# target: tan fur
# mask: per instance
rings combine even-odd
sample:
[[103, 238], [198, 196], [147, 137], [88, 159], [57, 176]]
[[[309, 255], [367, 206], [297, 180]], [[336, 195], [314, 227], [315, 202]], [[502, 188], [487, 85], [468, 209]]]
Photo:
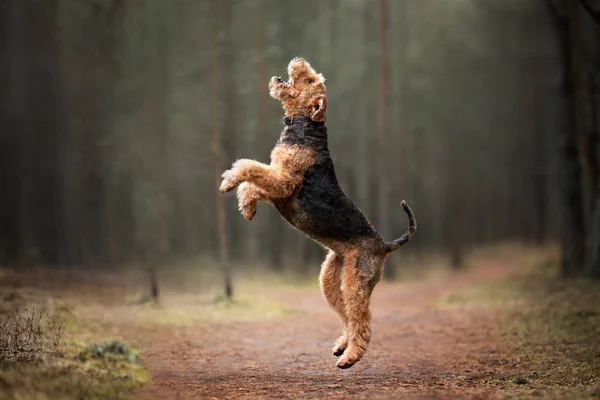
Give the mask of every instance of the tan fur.
[[246, 220], [252, 220], [256, 213], [257, 207], [257, 203], [261, 201], [265, 203], [269, 201], [268, 193], [250, 182], [243, 182], [238, 188], [237, 194], [239, 209]]
[[285, 116], [302, 116], [310, 118], [315, 121], [326, 121], [326, 114], [327, 102], [325, 80], [322, 74], [317, 74], [315, 70], [302, 58], [296, 58], [289, 63], [288, 68], [289, 81], [286, 82], [277, 77], [273, 77], [269, 84], [270, 94], [272, 97], [281, 101], [285, 112]]
[[[342, 258], [333, 251], [329, 251], [322, 265], [319, 280], [322, 293], [328, 303], [340, 316], [345, 326], [347, 325], [347, 321], [343, 297], [341, 281], [343, 262]], [[347, 340], [346, 331], [336, 342], [333, 349], [334, 355], [341, 355], [347, 346]]]
[[[323, 295], [329, 304], [341, 317], [345, 326], [344, 334], [334, 343], [333, 354], [337, 356], [343, 355], [337, 362], [337, 367], [346, 368], [360, 360], [366, 351], [371, 338], [371, 315], [369, 309], [370, 299], [372, 292], [382, 275], [385, 255], [380, 252], [377, 244], [370, 241], [357, 241], [338, 248], [341, 252], [330, 250], [322, 267], [320, 277], [320, 285]], [[336, 245], [341, 246], [341, 242]]]
[[[338, 361], [337, 365], [342, 368], [349, 367], [359, 360], [365, 352], [371, 335], [370, 324], [369, 300], [372, 288], [369, 283], [374, 275], [380, 276], [382, 271], [360, 270], [361, 253], [379, 251], [373, 244], [361, 242], [344, 242], [320, 237], [319, 241], [330, 251], [322, 265], [320, 276], [320, 285], [323, 295], [329, 304], [340, 316], [345, 326], [344, 333], [338, 338], [333, 349], [335, 355], [343, 355]], [[264, 201], [291, 196], [303, 179], [303, 173], [315, 162], [315, 155], [312, 150], [295, 145], [291, 146], [279, 144], [272, 150], [270, 166], [253, 160], [241, 159], [235, 162], [230, 170], [224, 173], [220, 190], [226, 192], [239, 185], [237, 195], [240, 209], [244, 217], [250, 220], [255, 216], [257, 202]], [[269, 83], [270, 95], [282, 102], [286, 116], [304, 116], [316, 121], [325, 121], [327, 104], [326, 93], [323, 76], [315, 72], [307, 61], [300, 57], [291, 61], [288, 67], [289, 81], [285, 82], [279, 78], [273, 77]], [[294, 218], [303, 218], [300, 214]], [[379, 267], [383, 268], [383, 259]]]
[[267, 165], [254, 160], [241, 159], [234, 162], [231, 169], [222, 174], [223, 180], [220, 187], [221, 192], [228, 192], [245, 181], [254, 185], [261, 190], [251, 189], [244, 189], [238, 193], [240, 201], [240, 208], [247, 209], [253, 201], [245, 196], [252, 194], [255, 197], [266, 199], [271, 198], [284, 198], [290, 196], [303, 179], [303, 174], [308, 167], [314, 163], [315, 155], [311, 149], [299, 146], [276, 145], [271, 154], [271, 164]]
[[[390, 250], [379, 236], [366, 238], [358, 236], [344, 242], [330, 238], [313, 237], [329, 251], [322, 265], [319, 280], [321, 290], [325, 299], [341, 318], [345, 326], [344, 333], [337, 340], [333, 348], [334, 355], [339, 356], [337, 367], [347, 368], [359, 361], [366, 351], [371, 337], [371, 314], [369, 310], [370, 296], [375, 286], [380, 280], [386, 255], [407, 241], [409, 236]], [[226, 192], [238, 187], [237, 195], [241, 212], [246, 219], [250, 220], [255, 216], [257, 202], [271, 202], [278, 206], [281, 215], [297, 227], [307, 226], [310, 222], [309, 215], [303, 212], [297, 198], [290, 198], [303, 181], [305, 171], [314, 164], [317, 154], [308, 147], [278, 144], [271, 153], [271, 163], [267, 165], [254, 160], [242, 159], [235, 162], [222, 176], [221, 191]], [[308, 62], [301, 58], [295, 58], [288, 65], [288, 82], [274, 76], [269, 83], [270, 95], [282, 102], [286, 117], [309, 117], [314, 121], [325, 121], [327, 105], [326, 92], [323, 76], [315, 72]], [[412, 233], [416, 225], [410, 209], [403, 203], [411, 221]]]
[[[358, 250], [348, 253], [343, 259], [342, 282], [342, 292], [347, 322], [346, 325], [346, 333], [347, 347], [342, 355], [336, 364], [339, 368], [345, 368], [352, 365], [362, 358], [367, 349], [371, 336], [371, 314], [369, 308], [371, 294], [376, 282], [372, 275], [365, 273], [372, 268], [362, 264], [369, 262], [370, 254], [366, 257], [361, 257], [361, 252]], [[379, 269], [381, 270], [383, 266], [383, 258]]]
[[[273, 184], [268, 187], [278, 189], [270, 191], [248, 179], [239, 186], [237, 194], [239, 208], [246, 219], [252, 220], [256, 213], [256, 206], [258, 201], [268, 202], [270, 198], [285, 197], [293, 192], [296, 186], [302, 182], [302, 175], [307, 168], [314, 162], [315, 155], [311, 150], [297, 146], [278, 145], [273, 150], [271, 154], [271, 163], [269, 166], [273, 172], [270, 179]], [[277, 179], [285, 179], [287, 184], [277, 188], [278, 183]], [[272, 178], [275, 176], [279, 178]]]
[[[315, 155], [309, 150], [293, 146], [277, 145], [271, 153], [271, 164], [268, 166], [253, 160], [242, 159], [235, 162], [230, 169], [223, 174], [223, 181], [220, 188], [221, 192], [227, 192], [240, 185], [237, 194], [239, 208], [246, 219], [251, 220], [256, 214], [257, 201], [268, 202], [270, 198], [280, 198], [289, 196], [302, 180], [301, 174], [314, 162]], [[303, 116], [311, 118], [316, 121], [325, 121], [327, 104], [325, 80], [322, 74], [317, 74], [307, 61], [302, 58], [295, 58], [288, 65], [289, 82], [285, 82], [274, 77], [270, 80], [269, 87], [271, 96], [282, 101], [286, 116]]]
[[348, 253], [356, 249], [356, 243], [349, 242], [345, 242], [326, 238], [318, 238], [319, 241], [323, 246], [339, 255], [342, 257]]

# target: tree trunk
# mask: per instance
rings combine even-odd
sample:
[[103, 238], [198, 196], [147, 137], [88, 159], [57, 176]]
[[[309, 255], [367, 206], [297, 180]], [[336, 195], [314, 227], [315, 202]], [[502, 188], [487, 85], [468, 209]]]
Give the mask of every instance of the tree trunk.
[[[532, 89], [532, 111], [533, 157], [533, 167], [532, 176], [533, 186], [532, 190], [533, 200], [533, 243], [540, 245], [545, 241], [547, 226], [546, 222], [547, 216], [547, 175], [546, 146], [545, 147], [546, 138], [541, 124], [540, 105], [540, 85], [535, 80]], [[539, 71], [533, 71], [537, 74]], [[532, 73], [531, 77], [535, 78]]]
[[[279, 272], [284, 271], [284, 246], [285, 228], [283, 220], [275, 220], [268, 230], [267, 229], [270, 244], [268, 260], [271, 267], [274, 271]], [[308, 240], [303, 238], [300, 240]]]
[[[265, 69], [265, 57], [264, 53], [265, 31], [264, 22], [265, 4], [263, 0], [257, 0], [255, 3], [255, 23], [254, 27], [256, 34], [255, 43], [256, 65], [255, 63], [256, 86], [256, 97], [258, 116], [255, 134], [251, 145], [252, 154], [257, 153], [259, 149], [258, 143], [268, 140], [266, 125], [268, 111], [267, 98], [267, 79]], [[246, 248], [248, 255], [248, 259], [254, 262], [258, 260], [260, 249], [260, 235], [256, 234], [264, 229], [264, 218], [257, 218], [252, 221], [254, 225], [252, 232], [247, 228], [246, 243]]]
[[562, 213], [561, 235], [562, 249], [561, 271], [563, 276], [572, 276], [580, 272], [583, 266], [585, 257], [585, 233], [583, 205], [582, 175], [577, 144], [578, 122], [578, 111], [575, 91], [579, 76], [581, 63], [578, 11], [578, 3], [566, 1], [567, 14], [562, 35], [562, 43], [564, 70], [563, 84], [565, 108], [565, 129], [559, 133], [559, 184]]
[[[458, 270], [464, 268], [464, 255], [463, 257], [464, 246], [465, 224], [466, 218], [463, 218], [463, 209], [465, 206], [461, 201], [463, 183], [458, 173], [458, 168], [457, 161], [451, 155], [445, 169], [448, 171], [447, 180], [445, 184], [444, 197], [443, 227], [444, 239], [449, 260], [450, 266], [454, 269]], [[448, 154], [452, 154], [458, 151], [451, 146], [447, 147]]]
[[23, 29], [14, 16], [14, 11], [16, 0], [9, 0], [4, 6], [0, 7], [0, 94], [0, 119], [2, 123], [2, 135], [0, 135], [0, 190], [2, 194], [0, 198], [0, 265], [8, 265], [13, 263], [18, 256], [18, 216], [15, 212], [20, 207], [19, 188], [21, 178], [17, 166], [19, 162], [19, 132], [16, 114], [16, 97], [17, 89], [20, 84], [15, 77], [20, 69], [16, 64], [17, 56], [22, 48], [19, 44], [18, 26]]
[[[600, 182], [597, 182], [596, 201], [590, 234], [590, 252], [589, 259], [587, 263], [586, 274], [595, 279], [600, 279]], [[596, 58], [590, 82], [591, 116], [591, 128], [595, 137], [598, 138], [598, 133], [600, 121], [600, 46], [596, 45]], [[600, 30], [596, 30], [597, 43], [600, 43]], [[600, 147], [596, 141], [596, 152], [600, 151]]]
[[22, 154], [28, 161], [23, 164], [23, 168], [30, 171], [28, 182], [23, 186], [23, 194], [28, 197], [29, 211], [23, 210], [23, 232], [30, 237], [29, 245], [25, 244], [26, 248], [33, 250], [39, 257], [39, 261], [52, 265], [62, 261], [63, 255], [62, 203], [59, 197], [61, 185], [57, 166], [59, 158], [59, 146], [62, 140], [64, 116], [60, 67], [61, 52], [59, 39], [58, 8], [58, 0], [45, 1], [43, 6], [28, 4], [22, 5], [28, 18], [26, 26], [27, 44], [27, 57], [25, 90], [27, 94], [26, 105], [29, 112], [25, 123], [27, 135], [23, 142]]
[[[217, 229], [219, 242], [219, 260], [223, 273], [224, 292], [227, 299], [231, 299], [233, 295], [232, 277], [229, 257], [227, 235], [227, 224], [224, 195], [220, 193], [216, 188], [220, 186], [221, 175], [223, 171], [219, 100], [221, 91], [220, 85], [219, 44], [218, 38], [219, 34], [220, 24], [218, 17], [220, 13], [212, 13], [215, 15], [213, 29], [212, 68], [212, 93], [211, 97], [213, 141], [212, 146], [214, 161], [214, 182], [215, 186], [216, 198]], [[219, 0], [212, 0], [211, 5], [212, 10], [218, 9], [219, 5]]]
[[598, 21], [591, 22], [588, 17], [597, 18], [589, 0], [580, 0], [570, 5], [571, 32], [574, 80], [574, 95], [576, 110], [576, 127], [581, 146], [581, 152], [585, 168], [585, 209], [584, 216], [586, 220], [590, 220], [594, 212], [596, 201], [596, 190], [600, 175], [597, 150], [598, 142], [598, 135], [593, 107], [594, 99], [593, 75], [587, 71], [590, 66], [592, 70], [596, 64], [589, 53], [593, 51], [599, 53], [597, 49], [586, 49], [586, 38], [591, 37], [590, 43], [594, 43], [593, 39], [598, 40]]
[[146, 262], [147, 266], [146, 269], [148, 273], [149, 278], [150, 294], [150, 300], [156, 304], [158, 304], [160, 300], [160, 295], [159, 288], [156, 271], [156, 267], [153, 260], [151, 256]]
[[[220, 130], [221, 155], [223, 160], [235, 160], [237, 156], [238, 141], [241, 136], [238, 131], [239, 126], [238, 119], [239, 108], [238, 103], [238, 86], [231, 80], [234, 75], [235, 53], [235, 39], [233, 33], [234, 1], [220, 1], [219, 6], [219, 12], [216, 16], [219, 21], [219, 40], [218, 44], [220, 57], [219, 62], [220, 75], [227, 83], [220, 86], [221, 106], [226, 111], [220, 114], [221, 121]], [[239, 243], [239, 228], [241, 220], [238, 213], [235, 218], [226, 218], [227, 234], [230, 243]], [[224, 200], [226, 209], [231, 210], [237, 209], [236, 196], [226, 196]], [[229, 246], [228, 255], [232, 261], [240, 258], [240, 246]]]
[[[389, 214], [390, 210], [389, 203], [391, 190], [389, 185], [383, 178], [388, 170], [387, 166], [388, 154], [387, 149], [389, 144], [385, 142], [390, 138], [389, 129], [390, 87], [390, 75], [388, 53], [389, 49], [388, 42], [388, 18], [389, 9], [387, 0], [378, 0], [379, 32], [379, 82], [380, 86], [379, 97], [379, 103], [377, 127], [378, 157], [376, 157], [377, 165], [376, 169], [377, 189], [377, 206], [378, 212], [377, 227], [382, 237], [386, 240], [390, 240], [391, 224]], [[394, 268], [390, 266], [384, 269], [384, 279], [393, 280], [397, 274]]]
[[584, 221], [582, 175], [577, 144], [578, 124], [577, 120], [578, 112], [575, 96], [575, 86], [579, 80], [580, 66], [580, 46], [578, 9], [579, 5], [577, 1], [564, 1], [565, 15], [562, 15], [551, 0], [545, 0], [544, 3], [552, 17], [559, 43], [560, 55], [562, 62], [562, 127], [557, 131], [558, 159], [558, 181], [560, 216], [559, 223], [561, 250], [561, 275], [565, 277], [578, 274], [582, 269], [585, 259], [585, 228]]
[[463, 250], [458, 242], [453, 242], [450, 248], [450, 266], [456, 270], [460, 270], [464, 268], [464, 261]]
[[599, 183], [596, 193], [596, 203], [594, 215], [592, 222], [592, 226], [590, 234], [590, 255], [586, 270], [587, 275], [595, 279], [600, 279], [600, 185]]

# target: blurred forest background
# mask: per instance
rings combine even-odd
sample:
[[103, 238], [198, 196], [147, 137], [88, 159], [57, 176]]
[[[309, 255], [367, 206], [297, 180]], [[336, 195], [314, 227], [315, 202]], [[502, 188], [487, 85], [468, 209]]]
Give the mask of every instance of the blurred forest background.
[[[220, 174], [239, 156], [265, 161], [282, 128], [282, 106], [268, 96], [267, 83], [272, 75], [285, 75], [288, 60], [302, 55], [327, 78], [329, 143], [341, 184], [386, 240], [393, 239], [406, 230], [407, 222], [399, 201], [407, 199], [420, 225], [414, 240], [389, 264], [430, 253], [444, 254], [458, 268], [468, 248], [501, 241], [561, 244], [563, 275], [600, 275], [600, 227], [598, 141], [600, 118], [600, 2], [593, 0], [330, 0], [326, 1], [224, 0], [3, 0], [0, 4], [0, 81], [2, 128], [0, 139], [0, 265], [110, 266], [131, 264], [164, 265], [180, 260], [218, 261], [223, 265], [269, 265], [275, 270], [315, 271], [324, 252], [281, 220], [273, 208], [262, 204], [251, 224], [238, 213], [234, 195], [223, 196], [217, 191]], [[394, 268], [386, 268], [387, 278], [394, 278]]]

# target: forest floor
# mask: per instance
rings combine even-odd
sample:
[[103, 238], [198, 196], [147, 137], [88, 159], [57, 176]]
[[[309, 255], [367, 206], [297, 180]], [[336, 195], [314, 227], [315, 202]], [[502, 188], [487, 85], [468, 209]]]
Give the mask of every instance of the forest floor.
[[[70, 302], [70, 314], [96, 336], [111, 336], [140, 348], [142, 364], [150, 375], [149, 383], [133, 393], [136, 399], [158, 399], [216, 398], [221, 399], [290, 398], [294, 399], [335, 398], [600, 398], [600, 285], [584, 281], [562, 282], [552, 278], [555, 267], [547, 251], [499, 248], [471, 256], [468, 269], [459, 273], [440, 273], [396, 283], [381, 282], [376, 288], [372, 300], [373, 335], [370, 347], [364, 358], [349, 370], [337, 370], [331, 348], [341, 329], [341, 323], [322, 298], [316, 283], [283, 282], [279, 279], [247, 279], [238, 285], [237, 301], [214, 301], [214, 297], [197, 295], [174, 272], [161, 279], [161, 306], [119, 301], [128, 290], [113, 293], [111, 303], [100, 296], [89, 302], [89, 288], [87, 301]], [[0, 398], [2, 393], [2, 377], [0, 373]]]

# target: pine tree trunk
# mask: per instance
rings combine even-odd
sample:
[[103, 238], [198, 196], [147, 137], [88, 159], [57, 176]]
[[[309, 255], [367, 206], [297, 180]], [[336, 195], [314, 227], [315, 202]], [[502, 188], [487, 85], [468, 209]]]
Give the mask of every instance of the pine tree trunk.
[[[594, 213], [590, 235], [590, 244], [589, 259], [587, 263], [586, 275], [595, 279], [600, 279], [600, 182], [597, 182], [596, 199]], [[597, 57], [590, 82], [591, 116], [591, 128], [595, 137], [598, 138], [600, 127], [600, 46], [597, 46], [598, 57]], [[598, 146], [598, 141], [596, 141], [596, 152], [600, 151], [600, 146]], [[596, 33], [598, 43], [600, 43], [600, 33]]]
[[567, 14], [561, 34], [562, 40], [561, 46], [564, 65], [563, 89], [565, 125], [563, 129], [559, 131], [558, 145], [559, 155], [559, 185], [562, 217], [561, 222], [561, 237], [562, 249], [561, 270], [562, 276], [572, 276], [578, 274], [583, 267], [585, 255], [585, 240], [583, 202], [582, 177], [577, 140], [578, 127], [577, 118], [578, 109], [575, 99], [575, 86], [578, 81], [580, 63], [578, 18], [576, 18], [578, 4], [574, 2], [567, 2]]
[[590, 234], [590, 254], [588, 264], [587, 262], [586, 274], [595, 279], [600, 279], [600, 185], [599, 183], [596, 193], [596, 202], [594, 216], [592, 222], [592, 226]]
[[[380, 85], [377, 130], [378, 154], [376, 167], [377, 201], [378, 216], [377, 227], [382, 237], [386, 240], [390, 240], [391, 222], [389, 215], [390, 210], [389, 203], [391, 192], [389, 183], [385, 182], [384, 178], [388, 170], [387, 159], [387, 149], [388, 145], [386, 141], [390, 137], [389, 132], [390, 82], [390, 75], [388, 53], [389, 49], [388, 42], [388, 19], [389, 8], [387, 0], [379, 0], [378, 4], [379, 30], [379, 81]], [[383, 273], [385, 279], [391, 280], [395, 279], [396, 273], [395, 268], [388, 266]]]
[[558, 10], [552, 0], [544, 0], [552, 20], [557, 36], [562, 64], [562, 126], [557, 131], [557, 155], [558, 175], [559, 229], [559, 235], [561, 246], [561, 258], [560, 267], [562, 277], [572, 276], [581, 272], [585, 259], [585, 241], [584, 208], [581, 164], [579, 160], [578, 137], [578, 114], [576, 96], [576, 85], [580, 80], [578, 74], [580, 74], [581, 40], [579, 33], [578, 1], [564, 1], [564, 15]]
[[[212, 68], [212, 94], [211, 98], [213, 139], [212, 146], [214, 161], [214, 178], [215, 188], [219, 188], [223, 167], [219, 101], [221, 88], [220, 87], [220, 78], [219, 47], [218, 34], [220, 27], [220, 22], [218, 17], [221, 13], [217, 12], [212, 14], [214, 15], [212, 60], [211, 64]], [[224, 196], [215, 189], [216, 195], [217, 233], [218, 231], [219, 250], [218, 255], [223, 274], [224, 292], [227, 299], [231, 299], [233, 295], [233, 290], [231, 269], [228, 250], [227, 229], [227, 223]], [[212, 0], [211, 7], [212, 10], [217, 10], [219, 6], [219, 0]]]

